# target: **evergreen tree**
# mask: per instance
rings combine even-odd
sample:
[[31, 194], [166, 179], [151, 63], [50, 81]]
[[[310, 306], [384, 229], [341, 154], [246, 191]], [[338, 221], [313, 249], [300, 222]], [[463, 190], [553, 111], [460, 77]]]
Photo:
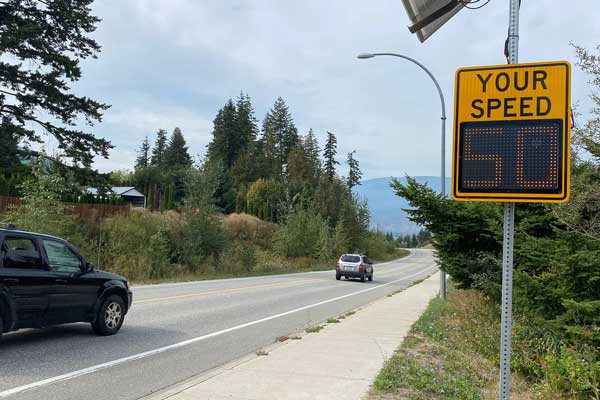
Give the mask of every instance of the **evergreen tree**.
[[337, 254], [342, 254], [347, 253], [350, 249], [350, 241], [345, 231], [344, 225], [342, 221], [339, 221], [336, 226], [334, 232], [334, 254], [339, 255]]
[[235, 183], [236, 188], [242, 185], [248, 185], [260, 178], [268, 176], [262, 168], [262, 163], [261, 158], [263, 158], [258, 149], [255, 143], [253, 143], [239, 156], [235, 163], [230, 169], [231, 176]]
[[180, 129], [177, 126], [174, 130], [170, 139], [168, 146], [165, 150], [164, 155], [164, 159], [168, 167], [172, 169], [184, 169], [192, 166], [192, 160], [189, 154], [185, 139]]
[[417, 238], [415, 234], [413, 234], [410, 240], [410, 247], [413, 248], [417, 248], [419, 244]]
[[324, 170], [325, 174], [330, 180], [334, 178], [336, 174], [336, 165], [339, 165], [339, 163], [335, 158], [337, 151], [337, 140], [334, 134], [328, 131], [327, 134], [327, 139], [324, 150]]
[[218, 113], [213, 123], [213, 140], [209, 143], [207, 153], [209, 162], [213, 163], [218, 162], [223, 163], [228, 169], [232, 166], [239, 155], [240, 151], [238, 143], [239, 142], [236, 124], [236, 108], [231, 98]]
[[310, 164], [312, 173], [312, 183], [316, 188], [321, 173], [321, 169], [320, 150], [319, 146], [318, 141], [311, 128], [308, 133], [301, 143], [307, 158]]
[[214, 180], [214, 192], [213, 196], [215, 204], [218, 210], [226, 214], [234, 212], [236, 205], [236, 196], [233, 185], [233, 182], [229, 172], [222, 163], [209, 164], [209, 168]]
[[148, 167], [149, 163], [150, 153], [150, 146], [149, 141], [147, 136], [146, 136], [138, 152], [138, 156], [137, 156], [134, 168], [137, 170], [142, 169]]
[[305, 151], [310, 161], [316, 169], [320, 169], [321, 164], [320, 159], [320, 150], [318, 140], [315, 135], [313, 129], [309, 129], [309, 131], [302, 143]]
[[274, 105], [267, 114], [263, 123], [263, 141], [266, 154], [272, 165], [272, 170], [275, 177], [282, 177], [287, 171], [287, 166], [289, 154], [298, 141], [298, 134], [288, 107], [283, 99], [280, 97], [275, 101]]
[[166, 170], [169, 181], [161, 186], [161, 195], [160, 199], [161, 205], [161, 209], [165, 209], [166, 199], [167, 201], [166, 192], [170, 184], [174, 185], [174, 195], [171, 197], [176, 201], [183, 199], [185, 192], [185, 179], [192, 164], [192, 160], [189, 154], [185, 140], [179, 128], [175, 128], [170, 139], [167, 147], [164, 152], [164, 169]]
[[250, 97], [242, 92], [238, 98], [236, 103], [235, 124], [237, 133], [236, 148], [235, 154], [237, 159], [241, 153], [248, 149], [251, 144], [256, 141], [258, 133], [258, 122], [254, 115], [254, 109], [252, 105]]
[[346, 200], [349, 194], [346, 185], [337, 177], [330, 179], [326, 176], [322, 176], [314, 195], [314, 206], [321, 215], [326, 218], [331, 228], [333, 229], [339, 220], [342, 218], [343, 210], [341, 206]]
[[347, 184], [350, 190], [351, 189], [356, 186], [361, 184], [360, 181], [362, 177], [362, 173], [359, 167], [359, 162], [354, 157], [355, 151], [353, 151], [347, 154], [347, 164], [349, 168], [349, 172], [347, 180]]
[[165, 153], [167, 146], [167, 132], [161, 128], [157, 133], [157, 137], [154, 146], [152, 150], [151, 165], [156, 166], [163, 166], [165, 162]]
[[24, 155], [22, 150], [19, 146], [19, 137], [14, 132], [11, 124], [3, 124], [0, 124], [0, 174], [7, 178], [24, 170], [23, 164], [21, 163], [21, 159]]
[[79, 81], [82, 74], [80, 63], [84, 59], [97, 57], [101, 47], [89, 36], [96, 28], [99, 18], [91, 15], [90, 0], [50, 1], [8, 0], [0, 2], [0, 52], [3, 56], [0, 71], [0, 118], [4, 127], [20, 140], [42, 142], [34, 126], [42, 129], [57, 140], [58, 146], [65, 156], [86, 167], [91, 164], [95, 155], [107, 157], [111, 144], [107, 140], [95, 137], [92, 133], [81, 131], [74, 127], [76, 120], [84, 120], [90, 125], [95, 121], [100, 121], [104, 110], [108, 109], [110, 105], [103, 104], [84, 96], [78, 96], [70, 90], [73, 82]]
[[301, 184], [306, 183], [310, 183], [312, 180], [314, 172], [309, 159], [301, 143], [294, 147], [291, 151], [288, 158], [288, 181], [291, 183]]
[[252, 154], [252, 147], [256, 139], [258, 129], [253, 107], [251, 103], [250, 97], [242, 92], [238, 98], [236, 104], [230, 99], [218, 113], [213, 122], [213, 138], [208, 147], [207, 157], [209, 162], [221, 162], [229, 170], [244, 153], [247, 157]]

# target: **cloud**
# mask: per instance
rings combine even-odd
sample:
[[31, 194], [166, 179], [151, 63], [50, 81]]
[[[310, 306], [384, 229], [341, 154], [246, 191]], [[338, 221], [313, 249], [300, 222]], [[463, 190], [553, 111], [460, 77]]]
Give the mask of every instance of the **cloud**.
[[197, 113], [183, 108], [176, 108], [166, 107], [154, 110], [146, 109], [136, 106], [129, 109], [124, 109], [114, 112], [108, 112], [105, 117], [103, 127], [105, 131], [111, 133], [104, 136], [109, 137], [116, 148], [112, 151], [110, 159], [95, 158], [96, 166], [102, 170], [121, 169], [132, 169], [136, 156], [136, 152], [144, 138], [148, 136], [150, 143], [154, 142], [158, 129], [165, 129], [170, 135], [175, 127], [179, 127], [184, 135], [191, 155], [195, 156], [204, 152], [204, 148], [210, 142], [212, 127], [212, 121], [205, 119]]
[[[95, 131], [117, 145], [109, 160], [97, 162], [102, 170], [132, 166], [136, 149], [145, 135], [150, 135], [161, 127], [171, 130], [180, 125], [193, 153], [203, 153], [211, 131], [211, 120], [226, 101], [243, 90], [252, 96], [257, 118], [262, 119], [278, 95], [286, 100], [301, 132], [314, 128], [322, 144], [328, 129], [338, 135], [340, 161], [355, 148], [366, 178], [403, 174], [434, 175], [439, 174], [440, 152], [440, 104], [434, 85], [419, 67], [399, 59], [385, 58], [358, 61], [355, 56], [362, 51], [396, 51], [414, 57], [429, 67], [438, 79], [444, 92], [449, 117], [452, 109], [454, 71], [461, 66], [505, 63], [503, 50], [508, 18], [508, 4], [493, 2], [479, 11], [463, 10], [423, 45], [406, 28], [408, 21], [400, 1], [323, 0], [287, 1], [265, 0], [171, 0], [145, 0], [127, 1], [108, 0], [94, 3], [94, 11], [103, 20], [94, 36], [104, 48], [98, 59], [85, 62], [83, 79], [76, 90], [114, 105]], [[596, 6], [596, 0], [582, 0], [566, 6], [557, 0], [524, 2], [521, 9], [520, 58], [521, 62], [566, 59], [575, 62], [571, 41], [589, 48], [595, 46], [600, 33], [600, 21], [590, 10]], [[583, 112], [589, 108], [589, 89], [584, 75], [574, 69], [573, 100], [581, 102]], [[447, 158], [449, 167], [451, 140], [451, 121], [450, 117], [447, 126]]]

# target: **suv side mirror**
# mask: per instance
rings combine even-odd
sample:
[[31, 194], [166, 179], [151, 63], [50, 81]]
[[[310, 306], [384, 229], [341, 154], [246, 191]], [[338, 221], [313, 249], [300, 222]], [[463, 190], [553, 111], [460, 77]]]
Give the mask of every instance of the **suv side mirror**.
[[84, 272], [93, 272], [95, 267], [94, 266], [92, 263], [86, 261], [85, 263]]

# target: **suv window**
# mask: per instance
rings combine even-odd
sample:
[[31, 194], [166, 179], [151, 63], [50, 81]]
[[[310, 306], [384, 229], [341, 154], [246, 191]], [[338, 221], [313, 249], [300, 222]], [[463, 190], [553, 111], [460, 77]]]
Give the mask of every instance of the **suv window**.
[[42, 269], [41, 257], [37, 248], [33, 240], [32, 239], [16, 237], [6, 237], [0, 251], [0, 254], [3, 260], [3, 267], [6, 268], [29, 269]]
[[365, 264], [369, 264], [369, 261], [367, 256], [363, 256], [363, 261]]
[[63, 243], [50, 240], [43, 240], [43, 245], [48, 258], [48, 263], [51, 271], [58, 272], [75, 273], [81, 271], [81, 265], [82, 263], [80, 257], [71, 250], [68, 246]]
[[341, 257], [341, 261], [344, 262], [356, 263], [360, 262], [360, 257], [358, 256], [348, 255], [344, 255]]

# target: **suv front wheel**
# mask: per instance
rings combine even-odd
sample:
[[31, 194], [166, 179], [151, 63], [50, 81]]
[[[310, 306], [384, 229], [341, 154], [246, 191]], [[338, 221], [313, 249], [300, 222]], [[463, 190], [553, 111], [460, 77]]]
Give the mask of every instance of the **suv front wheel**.
[[123, 324], [125, 313], [125, 308], [123, 299], [119, 296], [115, 295], [111, 295], [104, 301], [99, 309], [98, 313], [94, 322], [92, 322], [92, 328], [96, 334], [104, 336], [112, 335], [118, 332]]

